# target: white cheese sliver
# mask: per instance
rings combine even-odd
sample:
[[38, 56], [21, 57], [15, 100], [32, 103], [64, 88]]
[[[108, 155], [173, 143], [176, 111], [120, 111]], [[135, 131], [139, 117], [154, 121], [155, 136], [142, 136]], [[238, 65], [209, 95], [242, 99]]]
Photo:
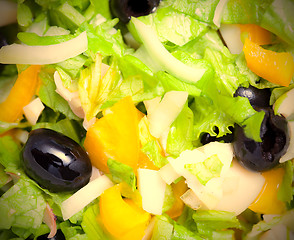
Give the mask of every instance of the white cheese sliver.
[[40, 99], [41, 98], [36, 98], [27, 105], [23, 107], [23, 110], [24, 114], [28, 121], [31, 125], [35, 125], [40, 115], [45, 107], [44, 106]]
[[158, 171], [154, 170], [147, 169], [143, 169], [139, 168], [138, 171], [138, 185], [139, 191], [142, 197], [142, 206], [144, 210], [152, 214], [157, 215], [161, 215], [162, 213], [162, 209], [164, 201], [165, 194], [166, 184], [162, 179]]
[[222, 24], [219, 29], [222, 36], [228, 48], [232, 54], [240, 54], [243, 50], [243, 44], [241, 40], [241, 31], [238, 25], [232, 24]]
[[105, 175], [103, 175], [90, 182], [82, 188], [80, 189], [76, 192], [70, 197], [63, 202], [62, 201], [61, 207], [62, 215], [64, 220], [68, 219], [81, 210], [95, 199], [99, 197], [105, 190], [113, 186], [113, 185], [112, 181]]

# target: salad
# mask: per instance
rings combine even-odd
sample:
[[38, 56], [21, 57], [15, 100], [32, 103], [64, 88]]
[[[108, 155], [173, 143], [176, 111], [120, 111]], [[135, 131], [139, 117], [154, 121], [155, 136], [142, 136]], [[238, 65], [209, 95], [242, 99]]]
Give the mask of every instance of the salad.
[[294, 2], [290, 0], [150, 0], [139, 1], [123, 0], [5, 0], [0, 2], [0, 233], [0, 239], [145, 239], [294, 239], [294, 186], [293, 182], [294, 134], [293, 107], [294, 81]]

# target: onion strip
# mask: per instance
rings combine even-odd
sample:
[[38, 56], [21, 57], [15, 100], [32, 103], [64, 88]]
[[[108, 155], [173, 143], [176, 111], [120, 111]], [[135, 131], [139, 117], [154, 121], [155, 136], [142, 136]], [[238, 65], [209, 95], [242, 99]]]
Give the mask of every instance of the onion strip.
[[72, 58], [84, 52], [88, 49], [88, 44], [87, 35], [85, 31], [76, 37], [68, 41], [53, 45], [41, 46], [31, 46], [20, 44], [13, 44], [5, 46], [0, 49], [0, 63], [5, 64], [25, 64], [38, 65], [51, 64], [61, 62], [67, 59]]

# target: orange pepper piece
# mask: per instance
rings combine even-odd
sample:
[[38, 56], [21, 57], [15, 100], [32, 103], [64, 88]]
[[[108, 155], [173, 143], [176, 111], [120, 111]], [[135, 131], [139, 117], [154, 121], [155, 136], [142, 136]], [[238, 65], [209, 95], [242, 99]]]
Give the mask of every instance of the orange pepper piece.
[[104, 226], [110, 234], [119, 239], [128, 239], [137, 240], [141, 239], [144, 235], [144, 231], [148, 224], [150, 219], [150, 214], [145, 211], [137, 205], [130, 199], [123, 199], [121, 195], [120, 185], [116, 185], [106, 190], [100, 197], [100, 203], [99, 201], [100, 210], [100, 218]]
[[253, 24], [239, 24], [239, 25], [241, 32], [241, 36], [247, 35], [248, 38], [253, 42], [259, 45], [263, 45], [270, 44], [272, 43], [271, 34], [269, 31], [257, 25]]
[[35, 94], [37, 89], [39, 80], [38, 76], [41, 66], [37, 65], [30, 65], [27, 69], [23, 71], [19, 74], [17, 79], [8, 96], [4, 102], [0, 103], [0, 121], [9, 122], [16, 122], [22, 119], [23, 111], [23, 107], [27, 105]]
[[265, 179], [265, 183], [260, 193], [255, 200], [249, 207], [252, 211], [259, 213], [266, 214], [279, 214], [283, 213], [286, 209], [285, 203], [281, 201], [277, 198], [278, 191], [281, 184], [283, 180], [283, 178], [285, 171], [283, 168], [276, 168], [278, 169], [273, 169], [262, 173], [262, 175]]
[[84, 147], [88, 153], [93, 165], [104, 172], [109, 174], [109, 170], [107, 164], [107, 160], [110, 158], [118, 161], [132, 167], [136, 173], [139, 157], [140, 145], [138, 127], [139, 120], [138, 117], [138, 111], [132, 101], [131, 97], [125, 97], [107, 110], [107, 114], [100, 119], [99, 119], [88, 129], [84, 143]]
[[244, 45], [243, 49], [247, 63], [247, 66], [255, 73], [259, 76], [273, 83], [283, 86], [289, 86], [294, 73], [294, 62], [293, 57], [291, 53], [285, 52], [280, 53], [269, 50], [264, 49], [257, 44], [253, 42], [247, 38]]
[[184, 208], [184, 204], [182, 200], [180, 198], [187, 190], [188, 188], [186, 184], [184, 179], [181, 180], [175, 184], [172, 184], [172, 189], [175, 197], [175, 201], [171, 209], [170, 209], [165, 213], [167, 214], [172, 218], [174, 219], [178, 217], [182, 214]]

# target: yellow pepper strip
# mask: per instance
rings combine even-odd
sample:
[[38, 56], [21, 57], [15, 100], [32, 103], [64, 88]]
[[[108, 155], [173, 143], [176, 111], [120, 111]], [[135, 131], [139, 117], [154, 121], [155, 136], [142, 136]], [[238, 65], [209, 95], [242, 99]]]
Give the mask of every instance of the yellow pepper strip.
[[257, 25], [253, 24], [239, 24], [239, 25], [241, 32], [241, 39], [248, 37], [251, 41], [259, 45], [264, 45], [273, 43], [272, 42], [272, 37], [271, 32]]
[[38, 76], [41, 66], [37, 65], [30, 66], [19, 74], [17, 79], [8, 96], [4, 102], [0, 103], [0, 121], [7, 122], [16, 122], [22, 119], [23, 112], [23, 107], [27, 105], [31, 101], [33, 96], [36, 94], [36, 90], [38, 86]]
[[252, 211], [259, 213], [266, 214], [279, 214], [283, 213], [286, 209], [285, 203], [279, 200], [277, 196], [279, 188], [283, 180], [283, 178], [285, 171], [283, 168], [279, 168], [275, 169], [272, 169], [261, 174], [265, 178], [265, 182], [263, 188], [260, 193], [255, 200], [249, 207]]
[[171, 209], [170, 209], [165, 213], [167, 214], [172, 218], [174, 219], [178, 217], [182, 214], [184, 208], [184, 204], [182, 200], [180, 198], [187, 190], [188, 188], [186, 184], [184, 178], [177, 183], [176, 184], [172, 184], [172, 189], [175, 197], [175, 201]]
[[289, 86], [294, 73], [294, 62], [293, 57], [291, 53], [285, 52], [278, 53], [270, 50], [267, 50], [261, 47], [247, 38], [244, 45], [243, 49], [247, 63], [247, 66], [255, 73], [259, 76], [273, 83], [283, 86]]
[[130, 199], [123, 199], [121, 195], [120, 185], [115, 185], [104, 192], [100, 197], [100, 203], [99, 201], [100, 209], [100, 218], [104, 226], [110, 234], [119, 239], [128, 239], [137, 240], [141, 239], [144, 235], [144, 231], [148, 224], [150, 220], [150, 214], [145, 211], [136, 204]]
[[90, 157], [92, 164], [103, 172], [108, 173], [109, 171], [107, 164], [108, 158], [114, 159], [133, 168], [135, 173], [137, 172], [137, 168], [139, 156], [140, 146], [138, 127], [139, 120], [138, 117], [138, 112], [130, 96], [129, 96], [122, 99], [107, 110], [107, 112], [103, 117], [99, 119], [88, 129], [84, 143], [84, 146]]

